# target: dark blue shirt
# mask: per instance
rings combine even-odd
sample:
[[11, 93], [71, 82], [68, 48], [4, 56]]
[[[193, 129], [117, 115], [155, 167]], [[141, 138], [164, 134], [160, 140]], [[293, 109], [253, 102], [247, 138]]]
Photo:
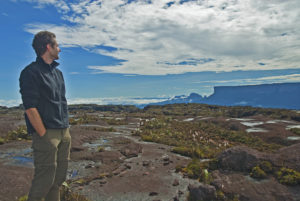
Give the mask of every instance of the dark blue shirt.
[[[25, 67], [21, 73], [19, 80], [20, 88], [20, 92], [22, 96], [22, 99], [25, 110], [31, 108], [37, 108], [46, 129], [65, 128], [69, 127], [68, 113], [68, 109], [67, 102], [65, 95], [65, 87], [63, 75], [61, 71], [56, 68], [60, 63], [55, 62], [54, 60], [52, 64], [46, 64], [41, 57], [37, 57], [36, 61]], [[28, 118], [25, 112], [25, 117], [28, 133], [36, 132], [35, 131]]]

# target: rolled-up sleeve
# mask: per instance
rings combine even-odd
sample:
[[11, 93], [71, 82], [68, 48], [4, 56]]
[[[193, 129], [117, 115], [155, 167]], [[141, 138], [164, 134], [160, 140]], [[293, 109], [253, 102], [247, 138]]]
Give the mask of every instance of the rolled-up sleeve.
[[24, 69], [21, 73], [19, 80], [20, 90], [21, 95], [23, 103], [25, 109], [34, 108], [36, 108], [38, 104], [40, 96], [39, 91], [39, 87], [37, 79], [35, 74], [31, 71], [27, 69]]

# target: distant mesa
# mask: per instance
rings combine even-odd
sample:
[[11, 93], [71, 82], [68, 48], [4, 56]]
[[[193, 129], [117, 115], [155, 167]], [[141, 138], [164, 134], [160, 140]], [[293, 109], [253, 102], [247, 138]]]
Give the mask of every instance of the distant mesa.
[[300, 109], [300, 83], [275, 83], [273, 84], [250, 85], [238, 86], [218, 86], [214, 87], [214, 93], [207, 97], [203, 97], [196, 93], [192, 93], [188, 96], [180, 95], [182, 96], [176, 96], [166, 101], [150, 104], [153, 105], [159, 105], [179, 103], [200, 103], [216, 105], [231, 106], [247, 106], [269, 108], [297, 109]]

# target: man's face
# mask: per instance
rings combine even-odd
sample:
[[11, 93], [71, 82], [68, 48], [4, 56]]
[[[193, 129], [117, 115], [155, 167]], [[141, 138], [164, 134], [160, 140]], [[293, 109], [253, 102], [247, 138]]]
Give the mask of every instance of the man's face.
[[60, 49], [58, 44], [54, 38], [54, 44], [53, 46], [49, 45], [49, 50], [50, 56], [51, 56], [53, 60], [57, 60], [59, 59], [59, 55], [58, 55], [61, 50]]

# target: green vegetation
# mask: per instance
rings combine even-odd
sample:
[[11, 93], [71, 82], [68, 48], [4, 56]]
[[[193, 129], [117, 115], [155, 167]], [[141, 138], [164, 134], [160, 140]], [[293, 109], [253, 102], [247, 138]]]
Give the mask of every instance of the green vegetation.
[[98, 152], [103, 152], [105, 150], [104, 147], [99, 146], [97, 149]]
[[29, 196], [25, 195], [21, 197], [17, 200], [20, 201], [27, 201], [28, 197]]
[[142, 140], [146, 141], [159, 143], [174, 146], [173, 151], [174, 152], [185, 156], [201, 158], [213, 158], [220, 152], [232, 146], [239, 145], [244, 145], [262, 151], [273, 151], [278, 149], [282, 146], [275, 144], [270, 144], [265, 142], [259, 138], [242, 131], [234, 131], [209, 121], [202, 121], [190, 122], [178, 121], [175, 119], [160, 116], [148, 121], [143, 121], [140, 131], [136, 131], [135, 135], [140, 135]]
[[295, 185], [300, 184], [300, 172], [298, 172], [292, 169], [282, 167], [279, 171], [276, 172], [276, 177], [280, 183], [287, 185]]
[[251, 177], [258, 179], [263, 179], [267, 177], [267, 175], [259, 166], [255, 166], [252, 170], [250, 174]]
[[262, 161], [259, 165], [259, 166], [264, 172], [268, 174], [273, 172], [273, 168], [271, 163], [268, 161]]
[[180, 171], [187, 175], [188, 177], [193, 179], [197, 179], [201, 182], [205, 183], [209, 183], [212, 181], [212, 177], [208, 170], [209, 168], [209, 164], [205, 162], [200, 162], [200, 160], [195, 158], [185, 167], [182, 167], [180, 170], [180, 167], [177, 167], [177, 171]]
[[31, 136], [27, 134], [27, 131], [26, 126], [21, 126], [19, 127], [15, 130], [9, 132], [6, 137], [6, 141], [18, 140], [22, 140], [23, 139], [27, 140], [31, 139]]
[[13, 130], [7, 133], [8, 134], [4, 137], [0, 137], [0, 145], [11, 141], [20, 140], [31, 140], [31, 136], [27, 134], [27, 130], [26, 126], [21, 126], [19, 127], [15, 130]]
[[295, 134], [298, 135], [300, 135], [300, 128], [291, 128], [290, 131]]

